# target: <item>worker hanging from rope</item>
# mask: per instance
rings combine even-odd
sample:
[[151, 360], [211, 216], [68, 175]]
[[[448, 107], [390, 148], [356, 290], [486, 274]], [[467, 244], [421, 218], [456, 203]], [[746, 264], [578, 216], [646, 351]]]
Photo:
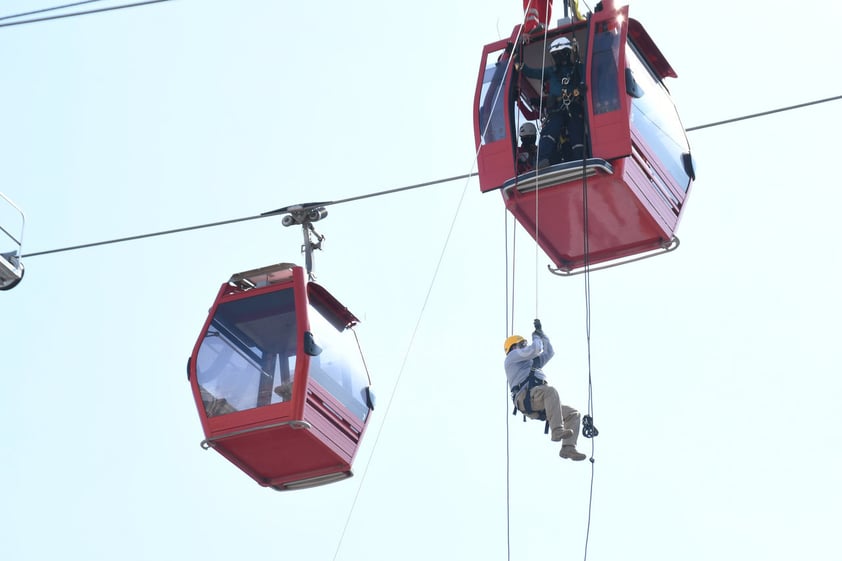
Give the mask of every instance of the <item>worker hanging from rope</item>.
[[553, 442], [562, 442], [559, 457], [579, 461], [584, 460], [587, 456], [577, 451], [576, 446], [580, 425], [580, 413], [570, 406], [561, 404], [557, 390], [548, 384], [546, 377], [541, 369], [554, 355], [554, 350], [548, 338], [544, 333], [539, 319], [535, 319], [532, 343], [528, 345], [526, 340], [520, 335], [514, 335], [507, 338], [504, 344], [506, 355], [504, 366], [515, 408], [527, 417], [546, 421]]

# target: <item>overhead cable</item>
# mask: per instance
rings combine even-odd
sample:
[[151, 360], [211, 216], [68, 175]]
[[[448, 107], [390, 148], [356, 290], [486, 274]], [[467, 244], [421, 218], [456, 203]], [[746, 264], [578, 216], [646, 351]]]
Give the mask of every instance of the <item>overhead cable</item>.
[[[154, 4], [172, 1], [170, 0], [145, 0], [145, 1], [102, 8], [97, 9], [50, 16], [0, 24], [0, 27], [8, 27], [26, 24], [73, 17], [78, 16], [117, 10]], [[60, 8], [43, 9], [42, 11], [47, 11]], [[18, 17], [19, 16], [9, 16], [3, 19]]]
[[[107, 240], [24, 254], [20, 258], [29, 258], [37, 256], [70, 251], [105, 245], [125, 242], [207, 228], [270, 217], [285, 213], [289, 207], [256, 215], [216, 222], [209, 223], [126, 237]], [[330, 206], [410, 190], [462, 179], [468, 179], [477, 175], [476, 172], [397, 188], [337, 200], [317, 203], [321, 206]]]
[[54, 11], [86, 4], [103, 1], [101, 0], [86, 0], [68, 4], [46, 8], [5, 16], [0, 16], [0, 21], [4, 20], [13, 19], [45, 12]]
[[842, 95], [832, 97], [814, 101], [799, 104], [781, 108], [753, 114], [696, 126], [688, 128], [685, 131], [690, 132], [736, 122], [791, 110], [819, 104], [842, 99]]
[[[24, 254], [20, 258], [26, 258], [99, 246], [179, 233], [187, 231], [213, 227], [274, 216], [286, 211], [285, 208], [257, 215], [234, 219], [138, 235], [43, 251]], [[321, 203], [320, 206], [334, 205], [366, 199], [439, 184], [461, 179], [465, 179], [478, 175], [474, 172], [468, 174], [450, 177], [412, 185], [350, 197], [343, 199]], [[688, 132], [725, 125], [744, 120], [792, 110], [842, 99], [842, 95], [827, 98], [781, 108], [692, 127], [685, 129]], [[131, 6], [166, 1], [170, 0], [151, 0], [153, 1], [130, 5]], [[1, 27], [9, 24], [0, 24]]]

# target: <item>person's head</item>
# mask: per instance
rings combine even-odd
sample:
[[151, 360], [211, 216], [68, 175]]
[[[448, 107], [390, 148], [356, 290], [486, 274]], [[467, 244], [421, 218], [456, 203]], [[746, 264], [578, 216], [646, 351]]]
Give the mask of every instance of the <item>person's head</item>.
[[522, 144], [527, 145], [534, 144], [536, 140], [537, 136], [537, 128], [533, 123], [529, 122], [524, 122], [520, 127], [519, 132]]
[[570, 63], [572, 61], [573, 49], [571, 41], [566, 37], [559, 37], [552, 42], [548, 50], [557, 65]]
[[526, 340], [520, 335], [512, 335], [505, 340], [504, 345], [504, 351], [508, 354], [515, 348], [521, 348], [526, 346], [527, 344]]

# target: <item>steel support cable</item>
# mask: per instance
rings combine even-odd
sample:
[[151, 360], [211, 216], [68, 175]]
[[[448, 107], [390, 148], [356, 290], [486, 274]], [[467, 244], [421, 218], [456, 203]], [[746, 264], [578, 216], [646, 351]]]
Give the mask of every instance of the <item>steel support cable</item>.
[[831, 97], [780, 108], [738, 117], [696, 126], [685, 129], [688, 132], [734, 123], [739, 121], [751, 119], [810, 106], [838, 100], [842, 100], [842, 95], [839, 95]]
[[[20, 256], [23, 258], [81, 249], [102, 245], [117, 243], [205, 228], [268, 217], [271, 213], [241, 218], [151, 233], [56, 249], [30, 253]], [[478, 174], [474, 172], [466, 175], [456, 176], [398, 188], [381, 191], [324, 203], [321, 206], [333, 205], [376, 197], [413, 189], [430, 186], [460, 179], [476, 176]], [[688, 128], [688, 132], [732, 123], [738, 121], [790, 110], [831, 101], [842, 99], [842, 95], [755, 114]]]
[[[21, 258], [25, 258], [110, 244], [119, 243], [153, 237], [178, 233], [199, 229], [213, 227], [272, 216], [271, 212], [259, 215], [162, 231], [61, 248], [30, 253], [22, 255]], [[450, 177], [418, 184], [371, 193], [330, 202], [322, 203], [322, 206], [333, 205], [386, 195], [413, 189], [431, 186], [478, 175], [477, 173], [473, 172], [469, 174]], [[773, 110], [692, 127], [684, 130], [689, 132], [733, 123], [739, 121], [791, 110], [818, 104], [842, 99], [842, 95], [832, 97]]]
[[[37, 18], [14, 22], [4, 23], [0, 23], [0, 28], [4, 27], [8, 27], [53, 20], [104, 12], [112, 11], [129, 8], [167, 2], [172, 0], [146, 0], [139, 2], [90, 10]], [[19, 17], [17, 16], [8, 16], [11, 17]]]
[[21, 17], [63, 9], [77, 6], [87, 4], [103, 1], [104, 0], [85, 0], [77, 2], [46, 8], [4, 16], [0, 16], [0, 21], [4, 20], [20, 18]]
[[[241, 222], [266, 218], [282, 214], [277, 211], [239, 218], [155, 232], [66, 247], [29, 253], [20, 257], [27, 258], [50, 254], [76, 250], [105, 245], [185, 232], [194, 230], [214, 227]], [[477, 175], [475, 172], [463, 175], [450, 177], [442, 179], [356, 196], [329, 202], [319, 203], [319, 206], [331, 206], [395, 193], [439, 184], [461, 179], [467, 179]]]

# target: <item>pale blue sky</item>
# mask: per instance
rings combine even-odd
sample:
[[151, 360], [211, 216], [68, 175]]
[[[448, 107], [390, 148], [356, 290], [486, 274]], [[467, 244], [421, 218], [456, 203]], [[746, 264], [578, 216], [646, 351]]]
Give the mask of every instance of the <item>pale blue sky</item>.
[[[216, 453], [199, 448], [203, 435], [185, 374], [186, 363], [219, 285], [235, 272], [299, 257], [300, 230], [282, 228], [277, 218], [29, 259], [21, 286], [0, 294], [0, 373], [6, 389], [0, 420], [0, 542], [7, 559], [165, 560], [282, 559], [317, 561], [468, 559], [507, 561], [507, 422], [511, 560], [583, 557], [591, 464], [561, 461], [539, 424], [512, 417], [502, 367], [506, 320], [504, 211], [498, 193], [482, 195], [474, 179], [334, 207], [317, 229], [327, 237], [315, 267], [320, 281], [362, 320], [358, 332], [380, 401], [349, 481], [307, 491], [278, 493], [259, 486]], [[27, 211], [24, 253], [246, 216], [301, 202], [336, 199], [473, 172], [472, 104], [482, 45], [510, 33], [523, 8], [516, 0], [399, 3], [179, 0], [148, 7], [0, 29], [0, 89], [5, 110], [0, 138], [0, 189]], [[842, 186], [835, 169], [842, 101], [690, 133], [699, 175], [678, 232], [682, 246], [671, 255], [591, 275], [591, 346], [595, 417], [598, 428], [588, 560], [644, 559], [655, 561], [838, 559], [837, 527], [842, 515], [842, 454], [833, 430], [842, 424], [837, 231]], [[668, 83], [686, 127], [842, 94], [837, 32], [842, 6], [831, 2], [794, 14], [788, 1], [736, 2], [695, 12], [663, 0], [632, 2], [629, 15], [641, 21], [680, 75]], [[588, 400], [583, 280], [555, 278], [521, 229], [516, 278], [516, 329], [527, 332], [537, 311], [559, 354], [545, 369], [566, 402], [584, 411]], [[3, 14], [51, 4], [17, 1], [3, 3]]]

